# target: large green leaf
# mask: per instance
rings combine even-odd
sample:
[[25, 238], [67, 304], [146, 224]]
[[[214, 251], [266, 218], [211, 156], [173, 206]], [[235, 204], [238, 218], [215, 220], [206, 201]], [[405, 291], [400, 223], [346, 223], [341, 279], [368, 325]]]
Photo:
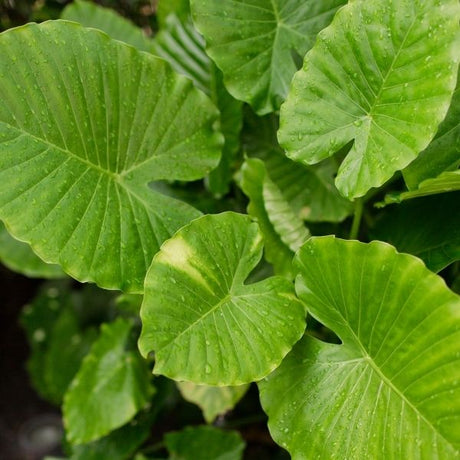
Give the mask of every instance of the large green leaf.
[[121, 16], [111, 9], [102, 7], [92, 2], [81, 0], [76, 0], [70, 4], [62, 11], [61, 18], [66, 20], [78, 22], [86, 27], [90, 27], [104, 31], [112, 38], [116, 39], [131, 45], [142, 51], [151, 51], [152, 47], [152, 42], [144, 33], [141, 29], [133, 24], [128, 20]]
[[454, 93], [450, 107], [445, 119], [440, 125], [435, 138], [430, 144], [403, 172], [404, 178], [409, 189], [415, 189], [423, 181], [430, 178], [434, 178], [446, 170], [451, 169], [457, 169], [460, 165], [460, 79], [457, 79], [457, 88]]
[[174, 379], [219, 386], [243, 384], [260, 379], [276, 368], [302, 334], [305, 327], [305, 314], [304, 307], [295, 296], [292, 284], [282, 277], [272, 277], [247, 286], [243, 283], [262, 257], [262, 239], [257, 226], [248, 216], [229, 212], [218, 215], [203, 216], [179, 230], [174, 237], [164, 243], [159, 253], [155, 256], [146, 278], [144, 301], [140, 312], [143, 325], [139, 346], [143, 355], [155, 350], [155, 373], [162, 374]]
[[150, 383], [149, 372], [145, 363], [136, 351], [126, 349], [132, 327], [131, 323], [120, 318], [113, 323], [102, 325], [100, 337], [94, 344], [66, 393], [63, 406], [64, 420], [69, 441], [76, 444], [86, 443], [102, 437], [131, 420], [138, 411], [147, 405], [153, 393], [153, 388]]
[[407, 166], [428, 145], [446, 114], [456, 82], [459, 55], [457, 38], [460, 7], [457, 0], [354, 0], [338, 11], [330, 26], [320, 33], [314, 46], [305, 58], [303, 68], [294, 77], [286, 103], [282, 106], [279, 139], [290, 158], [309, 164], [314, 164], [328, 157], [354, 139], [354, 144], [340, 167], [335, 183], [343, 195], [351, 199], [365, 194], [370, 188], [379, 186], [392, 177], [394, 172]]
[[32, 250], [29, 245], [17, 240], [10, 235], [0, 220], [0, 261], [11, 270], [25, 275], [29, 277], [34, 277], [51, 279], [58, 278], [65, 278], [65, 274], [58, 265], [48, 264], [39, 258]]
[[141, 293], [146, 270], [159, 246], [179, 228], [199, 215], [198, 211], [185, 204], [150, 190], [147, 185], [149, 181], [165, 179], [193, 180], [203, 176], [218, 163], [221, 136], [212, 129], [218, 114], [212, 103], [185, 78], [175, 75], [164, 61], [108, 38], [104, 33], [72, 23], [57, 21], [13, 29], [0, 35], [0, 100], [0, 215], [14, 236], [29, 243], [45, 261], [59, 263], [69, 274], [80, 280], [91, 280], [106, 288], [118, 288]]
[[451, 193], [423, 198], [387, 208], [377, 222], [371, 234], [373, 238], [385, 241], [393, 245], [401, 252], [410, 253], [422, 259], [430, 270], [438, 272], [453, 262], [460, 260], [460, 192]]
[[217, 168], [210, 173], [209, 184], [211, 191], [218, 195], [222, 195], [228, 192], [232, 176], [234, 158], [239, 148], [239, 135], [242, 125], [242, 103], [231, 96], [225, 88], [222, 79], [222, 73], [216, 67], [205, 52], [205, 42], [203, 38], [196, 30], [189, 18], [181, 20], [172, 13], [167, 19], [163, 29], [155, 36], [152, 52], [168, 61], [176, 71], [192, 79], [195, 85], [209, 96], [220, 110], [221, 129], [225, 139], [221, 160]]
[[170, 453], [170, 460], [241, 460], [245, 444], [238, 433], [234, 431], [224, 431], [213, 427], [205, 426], [189, 427], [179, 432], [168, 433], [165, 437], [165, 443], [167, 448]]
[[231, 386], [220, 387], [204, 385], [199, 385], [189, 382], [177, 382], [177, 385], [183, 397], [188, 401], [198, 405], [202, 410], [204, 418], [207, 423], [212, 423], [216, 417], [232, 409], [245, 394], [249, 388], [249, 385]]
[[386, 458], [408, 459], [423, 458], [454, 459], [460, 454], [460, 369], [458, 362], [460, 355], [460, 297], [448, 289], [442, 279], [428, 270], [421, 261], [413, 256], [398, 253], [390, 245], [380, 242], [364, 243], [340, 240], [333, 237], [311, 238], [300, 250], [296, 259], [299, 275], [296, 281], [296, 291], [313, 316], [335, 332], [342, 341], [341, 345], [329, 344], [307, 336], [299, 343], [276, 371], [260, 384], [262, 404], [269, 416], [269, 426], [274, 439], [288, 449], [294, 459], [328, 458], [361, 459]]
[[405, 200], [448, 192], [460, 191], [460, 170], [455, 171], [448, 171], [444, 172], [437, 177], [436, 178], [428, 179], [419, 184], [418, 189], [410, 190], [405, 192], [388, 194], [385, 198], [384, 203], [379, 203], [376, 205], [381, 206], [391, 203], [399, 203]]
[[191, 5], [194, 22], [208, 42], [208, 53], [224, 74], [226, 86], [233, 96], [250, 104], [260, 115], [277, 110], [288, 92], [288, 85], [298, 66], [298, 62], [313, 44], [316, 34], [328, 24], [338, 7], [347, 2], [343, 0], [192, 0]]

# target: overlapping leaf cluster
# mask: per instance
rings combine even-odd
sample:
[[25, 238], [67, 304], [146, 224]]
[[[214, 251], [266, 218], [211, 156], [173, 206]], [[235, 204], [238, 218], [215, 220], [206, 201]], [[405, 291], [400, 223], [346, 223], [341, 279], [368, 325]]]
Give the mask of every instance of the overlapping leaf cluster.
[[[295, 458], [455, 458], [460, 455], [460, 298], [445, 285], [459, 286], [460, 234], [460, 165], [458, 76], [460, 7], [457, 0], [286, 0], [160, 0], [157, 12], [158, 31], [152, 38], [113, 11], [79, 0], [64, 9], [61, 20], [26, 25], [0, 34], [0, 175], [0, 258], [7, 266], [29, 276], [73, 278], [126, 294], [102, 297], [89, 308], [85, 292], [72, 292], [65, 281], [46, 289], [24, 313], [22, 321], [31, 342], [30, 374], [40, 394], [55, 403], [62, 403], [70, 458], [130, 458], [145, 441], [167, 398], [159, 374], [175, 381], [184, 398], [199, 405], [208, 424], [238, 403], [252, 382], [257, 382], [272, 438]], [[238, 434], [206, 426], [166, 435], [165, 444], [171, 458], [241, 458], [244, 444]]]

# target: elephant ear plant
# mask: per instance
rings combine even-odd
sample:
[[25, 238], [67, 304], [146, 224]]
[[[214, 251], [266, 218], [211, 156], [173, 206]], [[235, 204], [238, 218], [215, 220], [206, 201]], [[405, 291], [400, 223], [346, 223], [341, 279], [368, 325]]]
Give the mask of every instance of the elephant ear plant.
[[[460, 49], [459, 26], [460, 8], [457, 0], [219, 0], [160, 1], [156, 12], [158, 29], [152, 38], [115, 12], [82, 0], [69, 4], [60, 19], [11, 29], [0, 34], [0, 256], [5, 265], [26, 275], [51, 279], [21, 315], [33, 351], [27, 368], [40, 395], [62, 406], [69, 459], [242, 458], [247, 436], [225, 413], [235, 407], [254, 381], [245, 401], [259, 394], [272, 439], [295, 459], [460, 458], [460, 99], [456, 87]], [[203, 427], [174, 426], [177, 432], [164, 434], [158, 428], [167, 410], [174, 411], [179, 399], [172, 380], [185, 399], [198, 405], [204, 413]], [[273, 444], [267, 456], [280, 459], [283, 451]], [[83, 283], [96, 283], [77, 290], [68, 277]]]

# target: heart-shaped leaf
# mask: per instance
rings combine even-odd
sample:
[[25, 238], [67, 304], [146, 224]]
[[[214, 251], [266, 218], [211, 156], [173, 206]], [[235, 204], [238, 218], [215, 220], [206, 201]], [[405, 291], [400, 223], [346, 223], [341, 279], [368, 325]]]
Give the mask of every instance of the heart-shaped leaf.
[[259, 384], [262, 404], [269, 416], [269, 426], [274, 439], [288, 449], [294, 459], [327, 458], [363, 459], [380, 458], [428, 458], [451, 459], [459, 456], [460, 440], [460, 369], [458, 362], [460, 355], [460, 297], [448, 289], [442, 279], [428, 270], [420, 260], [413, 256], [398, 253], [389, 244], [378, 242], [367, 244], [328, 237], [311, 238], [300, 250], [296, 258], [299, 275], [296, 281], [296, 291], [313, 316], [335, 332], [343, 340], [341, 345], [329, 344], [307, 336], [300, 342], [272, 375]]
[[292, 283], [281, 277], [272, 277], [253, 284], [245, 285], [244, 281], [260, 260], [262, 253], [262, 238], [255, 223], [247, 216], [229, 212], [218, 215], [210, 215], [199, 218], [181, 229], [163, 245], [159, 253], [155, 256], [146, 278], [144, 301], [141, 308], [142, 332], [139, 342], [140, 350], [144, 356], [152, 351], [156, 352], [154, 372], [178, 380], [185, 380], [200, 384], [225, 386], [239, 385], [260, 379], [277, 367], [296, 341], [300, 338], [305, 327], [305, 310], [294, 294]]
[[191, 7], [194, 20], [198, 29], [205, 37], [208, 44], [208, 53], [223, 72], [227, 89], [236, 98], [249, 103], [260, 115], [277, 110], [287, 94], [289, 83], [306, 51], [312, 46], [317, 33], [329, 23], [337, 9], [346, 2], [341, 0], [191, 0]]
[[70, 442], [77, 444], [86, 443], [102, 437], [131, 420], [138, 411], [148, 404], [154, 390], [150, 383], [149, 374], [146, 363], [136, 351], [126, 349], [132, 327], [129, 321], [119, 318], [114, 323], [102, 325], [100, 338], [93, 344], [90, 352], [85, 358], [78, 372], [72, 382], [65, 396], [63, 408], [67, 437]]
[[281, 110], [279, 140], [290, 158], [309, 164], [314, 164], [328, 157], [354, 139], [354, 144], [340, 167], [336, 180], [337, 187], [343, 195], [351, 199], [364, 195], [371, 187], [378, 187], [414, 160], [420, 151], [427, 147], [447, 112], [456, 83], [459, 51], [457, 38], [460, 8], [457, 0], [355, 0], [339, 10], [330, 26], [321, 31], [314, 46], [305, 58], [303, 68], [294, 77], [287, 100]]
[[91, 280], [103, 287], [142, 292], [146, 270], [162, 242], [200, 213], [188, 205], [149, 189], [147, 182], [164, 179], [194, 180], [206, 175], [218, 162], [222, 137], [212, 128], [219, 114], [206, 96], [194, 88], [190, 81], [174, 73], [166, 62], [109, 38], [101, 32], [68, 22], [56, 21], [12, 29], [0, 35], [0, 100], [0, 215], [13, 235], [31, 244], [35, 252], [47, 262], [59, 263], [67, 273], [82, 281]]

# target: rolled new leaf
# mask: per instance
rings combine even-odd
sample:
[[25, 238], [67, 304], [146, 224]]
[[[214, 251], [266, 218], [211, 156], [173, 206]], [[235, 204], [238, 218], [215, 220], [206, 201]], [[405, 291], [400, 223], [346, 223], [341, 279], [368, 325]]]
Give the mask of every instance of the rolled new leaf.
[[250, 285], [244, 285], [245, 280], [261, 259], [262, 253], [262, 239], [257, 226], [248, 216], [229, 212], [218, 215], [210, 215], [199, 218], [183, 228], [164, 244], [154, 259], [146, 277], [144, 301], [141, 308], [142, 332], [139, 342], [141, 353], [145, 356], [152, 351], [156, 352], [154, 372], [174, 379], [219, 386], [238, 385], [261, 379], [278, 366], [283, 358], [302, 335], [305, 327], [305, 311], [301, 302], [296, 298], [292, 283], [281, 277], [272, 277]]
[[458, 364], [460, 353], [460, 297], [448, 289], [442, 279], [428, 270], [420, 260], [413, 256], [397, 253], [392, 246], [381, 242], [364, 243], [340, 240], [333, 237], [311, 238], [298, 252], [295, 263], [299, 271], [295, 290], [307, 306], [309, 313], [337, 334], [342, 341], [341, 345], [325, 343], [308, 336], [299, 342], [277, 370], [259, 385], [262, 404], [269, 417], [269, 427], [274, 439], [290, 452], [293, 459], [330, 458], [358, 459], [377, 458], [424, 458], [453, 459], [460, 454], [460, 372]]
[[7, 31], [0, 35], [0, 172], [0, 217], [14, 236], [31, 244], [35, 252], [46, 261], [60, 264], [67, 273], [81, 281], [94, 281], [102, 287], [141, 293], [146, 271], [161, 243], [200, 213], [190, 206], [149, 189], [148, 182], [163, 179], [194, 180], [204, 176], [218, 163], [222, 138], [213, 128], [219, 114], [211, 101], [185, 78], [175, 74], [166, 62], [110, 38], [102, 32], [65, 21], [51, 21], [40, 25], [32, 24]]

